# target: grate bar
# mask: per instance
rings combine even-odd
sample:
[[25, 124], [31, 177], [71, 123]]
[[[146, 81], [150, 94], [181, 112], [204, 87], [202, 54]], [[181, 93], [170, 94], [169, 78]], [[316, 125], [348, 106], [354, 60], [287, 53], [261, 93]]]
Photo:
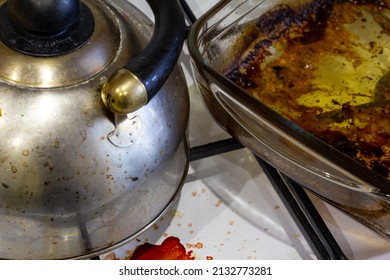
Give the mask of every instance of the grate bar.
[[347, 258], [341, 249], [310, 199], [302, 187], [293, 181], [259, 158], [255, 156], [259, 164], [262, 168], [292, 217], [304, 236], [309, 245], [318, 259], [323, 260], [346, 260]]
[[180, 0], [180, 2], [182, 6], [183, 10], [186, 15], [188, 20], [190, 21], [190, 25], [192, 25], [197, 19], [193, 12], [192, 11], [190, 7], [186, 1], [187, 0]]
[[193, 147], [190, 150], [190, 161], [194, 161], [221, 154], [243, 148], [243, 145], [235, 139], [233, 138], [229, 138], [227, 139], [218, 141], [199, 146]]

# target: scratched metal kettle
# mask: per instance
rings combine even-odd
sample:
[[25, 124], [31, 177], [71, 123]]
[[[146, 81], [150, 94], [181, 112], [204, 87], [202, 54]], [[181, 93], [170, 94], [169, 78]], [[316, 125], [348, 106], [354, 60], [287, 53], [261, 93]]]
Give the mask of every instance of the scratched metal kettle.
[[114, 248], [133, 238], [146, 229], [166, 211], [177, 196], [187, 173], [188, 164], [187, 125], [189, 110], [189, 99], [183, 71], [177, 63], [185, 35], [184, 17], [178, 0], [147, 0], [154, 14], [154, 23], [126, 0], [86, 0], [80, 1], [9, 0], [0, 2], [0, 241], [0, 259], [49, 259], [90, 258]]

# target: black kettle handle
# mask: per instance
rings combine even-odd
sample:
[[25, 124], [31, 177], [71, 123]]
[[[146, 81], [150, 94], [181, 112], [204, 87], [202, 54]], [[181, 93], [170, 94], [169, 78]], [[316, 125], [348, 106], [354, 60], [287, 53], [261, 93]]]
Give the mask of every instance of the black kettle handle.
[[183, 45], [185, 38], [186, 28], [184, 16], [179, 0], [146, 0], [153, 12], [155, 20], [155, 25], [152, 38], [144, 50], [138, 56], [133, 59], [123, 68], [116, 71], [103, 86], [102, 93], [102, 99], [106, 106], [115, 114], [128, 114], [138, 109], [149, 102], [156, 94], [164, 84], [175, 66]]

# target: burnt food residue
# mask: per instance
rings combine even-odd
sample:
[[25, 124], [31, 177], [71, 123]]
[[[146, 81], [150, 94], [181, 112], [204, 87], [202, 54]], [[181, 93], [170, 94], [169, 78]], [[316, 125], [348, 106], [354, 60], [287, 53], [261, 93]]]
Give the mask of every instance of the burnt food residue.
[[331, 1], [319, 0], [307, 4], [299, 9], [284, 5], [277, 6], [259, 18], [256, 25], [258, 36], [235, 60], [234, 64], [226, 71], [226, 76], [254, 97], [288, 119], [344, 153], [352, 157], [390, 180], [390, 83], [385, 82], [380, 88], [377, 84], [390, 70], [390, 2], [371, 0], [348, 0]]

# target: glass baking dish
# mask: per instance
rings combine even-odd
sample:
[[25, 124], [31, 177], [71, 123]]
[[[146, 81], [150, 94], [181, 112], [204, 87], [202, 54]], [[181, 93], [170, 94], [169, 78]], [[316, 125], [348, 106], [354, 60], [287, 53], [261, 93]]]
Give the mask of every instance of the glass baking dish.
[[188, 41], [197, 86], [202, 95], [203, 100], [207, 108], [217, 123], [229, 133], [257, 155], [286, 175], [303, 185], [310, 191], [353, 217], [362, 223], [386, 238], [390, 238], [390, 182], [384, 177], [306, 131], [277, 112], [245, 92], [241, 87], [226, 78], [226, 70], [250, 43], [247, 33], [248, 28], [254, 24], [259, 18], [277, 5], [282, 4], [288, 5], [293, 9], [298, 8], [310, 1], [279, 0], [275, 1], [261, 1], [223, 0], [206, 13], [192, 26]]

